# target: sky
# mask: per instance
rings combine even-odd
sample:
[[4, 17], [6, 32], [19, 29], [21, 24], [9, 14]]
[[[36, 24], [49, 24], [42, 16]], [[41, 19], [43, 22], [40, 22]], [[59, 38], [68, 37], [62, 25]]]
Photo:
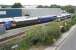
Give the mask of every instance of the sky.
[[72, 5], [76, 6], [76, 0], [0, 0], [0, 4], [7, 5], [12, 5], [16, 2], [19, 2], [23, 5], [49, 5], [53, 4], [62, 5]]

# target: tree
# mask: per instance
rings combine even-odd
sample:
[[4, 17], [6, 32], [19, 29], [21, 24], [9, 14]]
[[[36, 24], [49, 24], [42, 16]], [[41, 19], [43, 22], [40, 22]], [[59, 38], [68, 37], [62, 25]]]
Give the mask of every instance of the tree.
[[61, 6], [59, 5], [54, 4], [50, 6], [48, 6], [44, 5], [46, 6], [40, 5], [38, 5], [37, 8], [61, 8]]
[[49, 6], [44, 5], [46, 6], [41, 5], [38, 5], [37, 8], [49, 8]]
[[51, 8], [61, 8], [61, 6], [59, 5], [54, 4], [49, 7]]
[[2, 8], [11, 8], [11, 5], [1, 5]]
[[11, 7], [14, 8], [22, 8], [24, 7], [20, 4], [22, 3], [16, 3]]
[[49, 8], [49, 6], [44, 6], [44, 8]]
[[75, 11], [73, 6], [71, 5], [66, 5], [68, 6], [63, 6], [62, 9], [70, 13], [74, 13], [74, 11]]
[[41, 5], [38, 5], [37, 8], [43, 8], [45, 6]]

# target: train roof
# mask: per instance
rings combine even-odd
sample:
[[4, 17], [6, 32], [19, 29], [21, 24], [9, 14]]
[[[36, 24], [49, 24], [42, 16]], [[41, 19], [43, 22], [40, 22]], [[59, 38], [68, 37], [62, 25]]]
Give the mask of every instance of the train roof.
[[41, 18], [52, 17], [57, 16], [55, 15], [48, 15], [46, 16], [39, 16], [39, 18]]
[[72, 15], [68, 13], [64, 13], [56, 17], [63, 17], [68, 15]]
[[13, 21], [13, 18], [0, 18], [0, 22], [4, 22]]
[[38, 17], [28, 17], [28, 18], [24, 16], [22, 17], [16, 17], [12, 18], [15, 19], [13, 20], [17, 22], [22, 21], [26, 21], [31, 20], [38, 19]]

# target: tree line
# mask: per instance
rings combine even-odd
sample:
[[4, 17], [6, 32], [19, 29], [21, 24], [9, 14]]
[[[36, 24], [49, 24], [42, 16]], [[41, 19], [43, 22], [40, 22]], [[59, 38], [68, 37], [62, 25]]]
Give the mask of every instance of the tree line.
[[70, 13], [74, 13], [75, 11], [75, 10], [74, 6], [70, 5], [62, 6], [54, 4], [49, 6], [38, 5], [37, 8], [60, 8]]
[[[59, 5], [53, 4], [49, 6], [38, 5], [36, 8], [60, 8], [66, 11], [66, 12], [73, 13], [75, 12], [75, 6], [69, 5], [63, 6]], [[10, 7], [13, 8], [23, 8], [23, 5], [20, 3], [15, 3]], [[1, 7], [3, 8], [7, 7], [5, 6]]]
[[[70, 13], [74, 13], [75, 11], [75, 10], [74, 6], [70, 5], [62, 6], [54, 4], [49, 6], [38, 5], [36, 8], [60, 8]], [[22, 8], [24, 7], [20, 4], [22, 3], [14, 3], [16, 4], [12, 5], [12, 8]]]

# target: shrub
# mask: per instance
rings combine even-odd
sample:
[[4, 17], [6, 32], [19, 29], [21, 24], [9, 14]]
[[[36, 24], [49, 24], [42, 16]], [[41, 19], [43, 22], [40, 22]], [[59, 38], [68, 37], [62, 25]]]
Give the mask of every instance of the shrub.
[[72, 20], [71, 23], [72, 25], [76, 24], [76, 15], [74, 15], [71, 20]]
[[31, 46], [30, 45], [25, 39], [23, 40], [19, 43], [19, 49], [17, 50], [29, 50], [27, 49]]
[[55, 22], [51, 22], [53, 23], [49, 23], [46, 25], [41, 26], [43, 25], [36, 25], [30, 28], [31, 29], [27, 31], [27, 38], [26, 38], [29, 43], [34, 44], [50, 44], [54, 43], [54, 41], [58, 39], [60, 37], [59, 28], [58, 24]]

